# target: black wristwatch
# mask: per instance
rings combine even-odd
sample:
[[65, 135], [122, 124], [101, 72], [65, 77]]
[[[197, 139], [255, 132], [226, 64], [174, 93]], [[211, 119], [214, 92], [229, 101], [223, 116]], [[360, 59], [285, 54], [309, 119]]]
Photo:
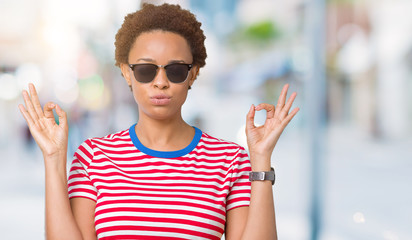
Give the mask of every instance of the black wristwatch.
[[272, 181], [272, 185], [274, 185], [275, 179], [275, 174], [274, 169], [275, 168], [271, 167], [271, 171], [267, 172], [250, 172], [249, 175], [249, 180], [252, 181], [263, 181], [268, 180]]

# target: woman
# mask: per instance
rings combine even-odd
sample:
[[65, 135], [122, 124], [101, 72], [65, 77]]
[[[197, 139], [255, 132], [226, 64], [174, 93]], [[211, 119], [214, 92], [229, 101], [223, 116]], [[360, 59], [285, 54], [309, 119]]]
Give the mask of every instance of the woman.
[[[194, 15], [178, 6], [165, 4], [160, 6], [145, 4], [141, 10], [128, 15], [116, 36], [116, 62], [131, 89], [139, 110], [139, 121], [128, 129], [100, 138], [87, 139], [75, 152], [68, 182], [66, 174], [66, 163], [68, 128], [66, 113], [56, 103], [48, 102], [42, 111], [34, 85], [29, 85], [30, 94], [23, 90], [25, 105], [18, 105], [32, 134], [44, 154], [46, 181], [46, 233], [49, 239], [220, 239], [224, 232], [227, 240], [240, 239], [277, 239], [272, 188], [270, 158], [276, 143], [284, 129], [299, 109], [289, 112], [296, 95], [294, 92], [286, 103], [288, 84], [283, 88], [276, 107], [269, 104], [252, 105], [246, 117], [246, 130], [250, 159], [244, 149], [237, 144], [214, 138], [198, 129], [189, 125], [182, 119], [181, 108], [201, 68], [205, 65], [206, 52], [204, 46], [204, 35]], [[258, 128], [254, 124], [255, 111], [267, 110], [266, 123]], [[270, 178], [254, 179], [255, 172], [264, 172]], [[59, 126], [54, 121], [53, 108], [59, 117]]]

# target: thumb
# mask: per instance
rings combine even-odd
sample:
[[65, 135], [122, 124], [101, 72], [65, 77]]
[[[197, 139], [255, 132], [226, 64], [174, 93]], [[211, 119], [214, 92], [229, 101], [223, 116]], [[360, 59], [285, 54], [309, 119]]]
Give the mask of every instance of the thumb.
[[55, 108], [55, 104], [51, 102], [47, 102], [44, 106], [44, 114], [46, 118], [53, 118], [54, 120], [53, 109]]
[[252, 104], [247, 115], [246, 120], [246, 131], [250, 130], [254, 128], [255, 128], [254, 122], [255, 112], [255, 106]]

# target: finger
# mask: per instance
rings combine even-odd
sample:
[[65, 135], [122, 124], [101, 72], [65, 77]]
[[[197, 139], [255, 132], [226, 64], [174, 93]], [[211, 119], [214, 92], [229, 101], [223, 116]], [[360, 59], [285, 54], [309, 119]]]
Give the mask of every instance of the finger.
[[59, 120], [59, 125], [60, 125], [64, 128], [68, 127], [67, 126], [67, 116], [66, 111], [65, 113], [57, 103], [56, 106], [56, 112], [58, 116]]
[[43, 117], [44, 116], [40, 103], [38, 95], [36, 90], [34, 84], [30, 83], [29, 86], [30, 93], [32, 102], [35, 110], [36, 112], [39, 117]]
[[51, 102], [49, 102], [44, 105], [44, 116], [49, 119], [52, 118], [54, 119], [53, 109], [55, 108], [55, 104]]
[[37, 121], [39, 118], [39, 117], [34, 109], [32, 102], [28, 93], [26, 90], [23, 90], [23, 97], [27, 111], [30, 115], [33, 120], [33, 121]]
[[292, 93], [288, 100], [286, 104], [281, 111], [279, 117], [280, 115], [280, 119], [282, 119], [286, 116], [288, 115], [289, 111], [290, 110], [293, 103], [297, 95], [297, 93], [295, 92], [293, 93]]
[[280, 114], [281, 111], [285, 104], [287, 93], [289, 86], [289, 84], [285, 84], [278, 99], [278, 102], [277, 102], [275, 114], [277, 115]]
[[21, 112], [29, 127], [30, 129], [30, 126], [34, 125], [34, 122], [27, 110], [26, 110], [22, 104], [20, 104], [18, 105], [20, 112]]
[[254, 122], [255, 112], [255, 106], [252, 104], [247, 115], [246, 120], [246, 130], [255, 128]]
[[266, 115], [266, 119], [271, 118], [273, 118], [275, 113], [275, 106], [271, 104], [263, 103], [261, 104], [260, 104], [256, 107], [256, 111], [261, 111], [259, 110], [265, 109], [267, 113]]
[[290, 114], [287, 115], [285, 119], [283, 119], [282, 123], [283, 127], [286, 127], [293, 118], [297, 113], [300, 109], [297, 107], [296, 108], [292, 110]]

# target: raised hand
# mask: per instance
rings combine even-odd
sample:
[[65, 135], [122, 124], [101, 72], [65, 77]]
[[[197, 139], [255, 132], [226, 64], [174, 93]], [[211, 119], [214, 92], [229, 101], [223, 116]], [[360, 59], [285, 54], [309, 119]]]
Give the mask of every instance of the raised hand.
[[[279, 97], [276, 107], [273, 105], [264, 103], [257, 106], [252, 105], [247, 115], [246, 124], [246, 129], [247, 141], [252, 162], [252, 170], [254, 165], [262, 166], [266, 166], [270, 165], [267, 159], [270, 159], [274, 148], [280, 136], [287, 125], [300, 109], [296, 108], [289, 113], [294, 100], [297, 94], [294, 91], [286, 103], [286, 98], [289, 85], [287, 83], [283, 88]], [[264, 125], [256, 127], [254, 123], [255, 111], [259, 111], [262, 110], [267, 110], [266, 119]], [[265, 161], [265, 163], [259, 163], [253, 160]]]
[[[44, 111], [42, 110], [36, 90], [33, 84], [29, 84], [30, 96], [25, 89], [22, 93], [26, 107], [19, 103], [19, 108], [28, 125], [28, 126], [33, 137], [43, 153], [44, 157], [50, 157], [67, 153], [68, 133], [68, 127], [66, 114], [56, 103], [49, 102], [44, 105]], [[54, 108], [59, 118], [59, 124], [56, 123], [53, 113]]]

